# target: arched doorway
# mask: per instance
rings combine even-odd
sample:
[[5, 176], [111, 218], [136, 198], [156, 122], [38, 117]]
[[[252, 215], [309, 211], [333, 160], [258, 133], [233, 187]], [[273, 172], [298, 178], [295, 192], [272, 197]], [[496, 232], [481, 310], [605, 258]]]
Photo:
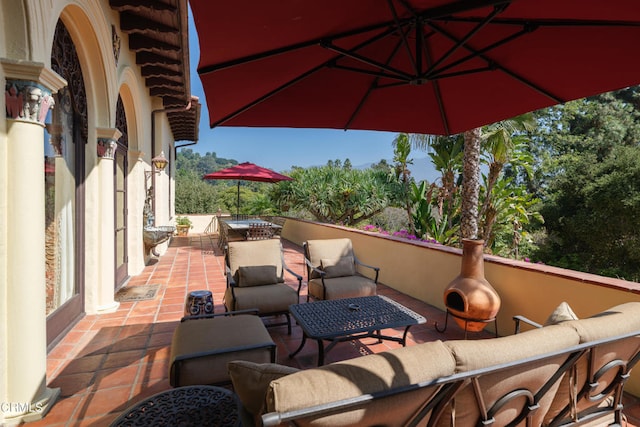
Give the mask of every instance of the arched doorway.
[[128, 130], [125, 109], [121, 97], [118, 96], [116, 111], [116, 128], [121, 132], [121, 136], [117, 142], [118, 146], [114, 159], [114, 185], [115, 199], [114, 203], [115, 207], [115, 253], [116, 267], [115, 276], [115, 289], [120, 288], [128, 278], [128, 254], [127, 249], [128, 245], [127, 232], [127, 186], [128, 156]]
[[68, 31], [62, 22], [58, 21], [55, 32], [51, 56], [51, 68], [68, 82], [67, 86], [54, 95], [55, 107], [47, 119], [45, 138], [45, 191], [46, 277], [47, 345], [52, 344], [84, 311], [84, 209], [85, 147], [88, 137], [87, 100], [83, 76], [75, 46]]

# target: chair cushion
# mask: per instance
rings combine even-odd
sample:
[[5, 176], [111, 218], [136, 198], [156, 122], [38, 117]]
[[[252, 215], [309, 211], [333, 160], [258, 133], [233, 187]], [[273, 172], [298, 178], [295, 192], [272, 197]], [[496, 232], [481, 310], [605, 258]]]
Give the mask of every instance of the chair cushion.
[[272, 313], [279, 313], [288, 312], [289, 305], [299, 303], [299, 296], [296, 290], [285, 284], [275, 284], [251, 287], [234, 288], [235, 300], [229, 287], [225, 293], [225, 304], [229, 310], [258, 309], [260, 315]]
[[254, 416], [262, 413], [264, 409], [266, 393], [268, 387], [271, 381], [292, 373], [299, 372], [297, 368], [271, 363], [256, 363], [248, 361], [237, 360], [228, 363], [229, 376], [230, 376], [235, 392], [246, 409]]
[[[353, 256], [352, 241], [348, 238], [341, 238], [337, 239], [324, 239], [310, 240], [306, 241], [306, 250], [308, 258], [312, 265], [319, 268], [321, 265], [322, 259], [335, 259], [347, 256]], [[311, 271], [311, 278], [319, 277], [318, 273]]]
[[562, 302], [549, 316], [545, 322], [543, 326], [547, 326], [561, 323], [565, 321], [574, 320], [578, 320], [577, 315], [573, 311], [567, 302]]
[[321, 269], [326, 273], [324, 278], [332, 278], [339, 277], [352, 276], [356, 274], [355, 265], [353, 256], [345, 256], [340, 258], [326, 259], [326, 258], [321, 260]]
[[[342, 277], [325, 279], [324, 283], [326, 287], [326, 299], [330, 300], [354, 297], [377, 295], [377, 287], [374, 281], [366, 277], [358, 275]], [[318, 299], [323, 299], [323, 289], [322, 280], [318, 278], [309, 281], [308, 286], [308, 291], [310, 295]]]
[[231, 273], [235, 280], [239, 281], [238, 272], [239, 266], [256, 266], [275, 265], [277, 269], [278, 282], [284, 282], [284, 276], [281, 251], [282, 253], [281, 241], [274, 239], [267, 239], [263, 240], [229, 242], [227, 252], [227, 257]]
[[273, 265], [262, 265], [258, 266], [238, 266], [238, 278], [237, 285], [240, 287], [249, 287], [254, 286], [269, 285], [278, 283], [277, 266]]

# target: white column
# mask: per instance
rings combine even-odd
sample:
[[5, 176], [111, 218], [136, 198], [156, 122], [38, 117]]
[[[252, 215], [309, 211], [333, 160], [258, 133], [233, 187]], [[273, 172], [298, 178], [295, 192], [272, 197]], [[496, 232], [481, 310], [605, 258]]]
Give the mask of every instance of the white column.
[[53, 404], [59, 394], [59, 389], [46, 388], [46, 324], [44, 166], [44, 118], [53, 101], [51, 90], [56, 91], [67, 83], [41, 64], [0, 60], [6, 80], [5, 102], [7, 110], [7, 190], [6, 229], [6, 298], [0, 298], [2, 309], [6, 314], [6, 336], [0, 338], [0, 360], [6, 362], [3, 371], [6, 375], [0, 386], [0, 399], [5, 405], [0, 415], [0, 424], [12, 425], [41, 418]]
[[140, 151], [129, 149], [128, 154], [129, 164], [132, 165], [129, 169], [127, 180], [128, 209], [129, 213], [128, 218], [128, 250], [129, 270], [133, 276], [141, 273], [145, 266], [145, 257], [143, 239], [144, 215], [143, 213], [146, 195], [147, 181], [145, 170], [144, 153]]
[[[100, 194], [100, 213], [99, 232], [101, 244], [99, 258], [103, 260], [114, 260], [115, 246], [115, 203], [114, 199], [115, 195], [114, 157], [117, 147], [117, 140], [122, 134], [116, 129], [97, 129], [97, 146]], [[101, 313], [115, 312], [120, 304], [114, 300], [115, 288], [115, 261], [111, 262], [101, 262], [99, 280], [97, 291], [96, 312]]]

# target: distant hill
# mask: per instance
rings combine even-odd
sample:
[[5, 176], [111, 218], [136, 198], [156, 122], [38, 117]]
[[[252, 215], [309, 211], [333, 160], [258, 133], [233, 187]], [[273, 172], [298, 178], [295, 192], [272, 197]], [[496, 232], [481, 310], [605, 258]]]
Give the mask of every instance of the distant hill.
[[[432, 163], [430, 158], [421, 158], [419, 159], [413, 159], [413, 164], [409, 166], [412, 176], [416, 181], [426, 180], [431, 183], [440, 177], [440, 173], [436, 171]], [[371, 167], [374, 163], [366, 163], [368, 164], [355, 165], [354, 168], [359, 169], [365, 169]], [[391, 160], [387, 159], [388, 164], [394, 163]]]

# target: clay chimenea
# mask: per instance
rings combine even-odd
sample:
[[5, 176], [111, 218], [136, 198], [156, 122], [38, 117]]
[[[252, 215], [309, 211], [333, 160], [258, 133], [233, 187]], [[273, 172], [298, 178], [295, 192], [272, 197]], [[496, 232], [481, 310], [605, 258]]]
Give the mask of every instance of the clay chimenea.
[[445, 332], [449, 314], [453, 317], [456, 323], [465, 330], [465, 337], [467, 331], [476, 332], [482, 331], [487, 324], [496, 321], [496, 317], [501, 305], [500, 297], [484, 276], [483, 240], [463, 239], [463, 253], [460, 274], [445, 288], [444, 301], [447, 308], [447, 317], [444, 328], [440, 330], [435, 324], [438, 331]]

